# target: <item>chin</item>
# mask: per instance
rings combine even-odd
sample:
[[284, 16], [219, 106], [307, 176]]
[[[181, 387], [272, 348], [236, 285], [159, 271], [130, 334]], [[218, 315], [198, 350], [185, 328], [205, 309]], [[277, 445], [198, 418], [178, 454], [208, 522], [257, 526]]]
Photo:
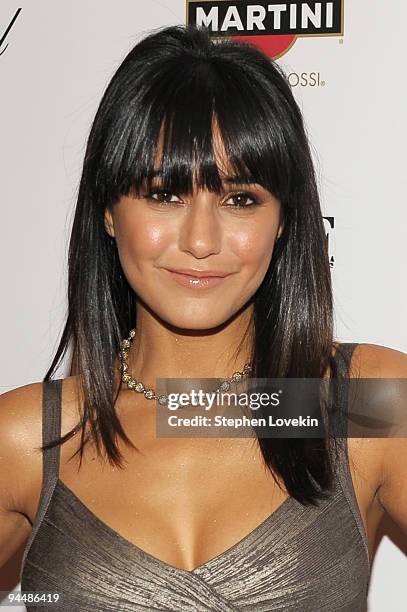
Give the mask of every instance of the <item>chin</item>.
[[163, 320], [174, 327], [185, 330], [209, 330], [220, 326], [228, 321], [230, 317], [226, 317], [210, 315], [207, 311], [205, 313], [193, 315], [193, 314], [188, 315], [184, 314], [180, 316], [176, 315], [172, 317], [166, 316], [161, 317]]

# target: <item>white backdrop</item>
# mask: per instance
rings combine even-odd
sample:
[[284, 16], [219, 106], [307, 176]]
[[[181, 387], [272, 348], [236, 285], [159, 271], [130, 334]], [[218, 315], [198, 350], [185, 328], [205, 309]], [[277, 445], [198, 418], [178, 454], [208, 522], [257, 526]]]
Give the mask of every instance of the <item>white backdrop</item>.
[[[130, 48], [151, 29], [185, 22], [185, 0], [74, 0], [57, 2], [50, 0], [0, 0], [0, 40], [18, 7], [23, 8], [0, 50], [8, 46], [0, 58], [0, 171], [2, 294], [0, 392], [42, 379], [56, 346], [65, 312], [66, 251], [86, 137], [106, 83]], [[335, 226], [330, 235], [337, 332], [339, 340], [381, 344], [407, 352], [405, 258], [405, 235], [407, 224], [405, 151], [407, 94], [404, 65], [406, 59], [404, 29], [407, 18], [407, 4], [396, 0], [345, 0], [345, 28], [343, 37], [300, 37], [288, 52], [278, 60], [288, 73], [319, 72], [324, 86], [292, 87], [305, 115], [318, 171], [324, 215], [334, 217]], [[406, 540], [398, 535], [397, 545], [385, 534], [373, 564], [368, 612], [405, 612]]]

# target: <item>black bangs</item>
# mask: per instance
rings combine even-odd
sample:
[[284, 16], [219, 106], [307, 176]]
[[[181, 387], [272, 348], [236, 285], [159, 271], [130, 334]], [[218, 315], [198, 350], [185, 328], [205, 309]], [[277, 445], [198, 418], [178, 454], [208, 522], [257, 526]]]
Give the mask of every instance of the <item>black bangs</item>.
[[[241, 183], [258, 183], [267, 189], [283, 203], [289, 199], [291, 177], [298, 174], [290, 147], [295, 150], [295, 143], [290, 142], [290, 126], [287, 121], [284, 95], [272, 82], [272, 73], [277, 70], [270, 62], [253, 51], [256, 60], [264, 65], [254, 74], [249, 62], [239, 65], [239, 42], [211, 43], [211, 53], [204, 57], [195, 57], [193, 53], [152, 61], [147, 68], [139, 66], [143, 59], [141, 49], [139, 61], [134, 62], [133, 73], [127, 68], [126, 78], [116, 85], [120, 92], [120, 98], [108, 114], [98, 171], [98, 183], [103, 191], [103, 200], [113, 204], [121, 195], [138, 195], [158, 182], [152, 180], [157, 176], [160, 184], [175, 193], [191, 194], [195, 188], [218, 192], [222, 191], [222, 181]], [[227, 47], [233, 57], [231, 62], [222, 50]], [[245, 44], [244, 54], [249, 52]]]

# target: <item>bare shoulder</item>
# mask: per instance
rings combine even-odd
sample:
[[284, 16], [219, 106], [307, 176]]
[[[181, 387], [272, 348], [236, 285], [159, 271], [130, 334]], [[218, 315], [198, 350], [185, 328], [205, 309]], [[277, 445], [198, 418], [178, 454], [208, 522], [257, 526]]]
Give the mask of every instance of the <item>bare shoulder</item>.
[[[34, 382], [9, 391], [0, 395], [0, 567], [7, 562], [29, 536], [40, 497], [42, 481], [42, 418], [43, 392], [44, 386], [42, 382]], [[63, 380], [63, 394], [68, 400], [62, 402], [63, 421], [65, 425], [73, 420], [73, 402], [68, 399], [73, 396], [74, 382], [73, 376]]]
[[[0, 480], [3, 493], [0, 502], [5, 510], [18, 510], [18, 500], [26, 478], [37, 461], [35, 448], [41, 446], [42, 440], [42, 382], [36, 382], [19, 387], [0, 395], [0, 443], [2, 451], [0, 457]], [[12, 473], [14, 478], [9, 478]]]
[[403, 378], [407, 377], [407, 354], [401, 351], [381, 345], [365, 343], [361, 343], [356, 346], [352, 356], [350, 377], [359, 376], [363, 378]]
[[[377, 499], [382, 507], [401, 528], [407, 533], [407, 437], [396, 437], [355, 439], [349, 439], [349, 446], [353, 453], [368, 465], [374, 465], [377, 482]], [[403, 379], [407, 379], [407, 354], [401, 351], [384, 346], [373, 344], [358, 344], [354, 351], [352, 358], [350, 377], [357, 376], [363, 378]], [[387, 385], [386, 401], [389, 402], [389, 412], [393, 402], [392, 398], [391, 385]], [[400, 405], [400, 387], [394, 384], [394, 401]], [[403, 411], [407, 422], [407, 397], [402, 399]]]
[[[42, 474], [42, 454], [41, 447], [43, 443], [42, 435], [43, 397], [43, 381], [28, 384], [14, 389], [0, 395], [0, 488], [1, 492], [0, 507], [4, 510], [19, 511], [27, 492], [32, 490], [33, 483], [41, 484]], [[76, 377], [72, 376], [63, 379], [63, 397], [62, 430], [67, 431], [77, 423], [76, 416], [76, 395], [77, 381]]]

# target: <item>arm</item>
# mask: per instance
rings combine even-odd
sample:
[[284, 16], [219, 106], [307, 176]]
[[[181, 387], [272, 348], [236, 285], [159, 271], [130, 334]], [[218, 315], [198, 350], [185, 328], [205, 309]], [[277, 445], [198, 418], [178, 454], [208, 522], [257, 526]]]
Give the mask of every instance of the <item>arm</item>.
[[[407, 437], [394, 437], [381, 440], [383, 450], [381, 464], [380, 485], [377, 493], [379, 502], [385, 510], [399, 527], [407, 534]], [[369, 367], [369, 372], [362, 375], [382, 378], [407, 378], [407, 355], [399, 351], [376, 345], [368, 345], [373, 359], [377, 367], [373, 370]], [[405, 414], [407, 419], [407, 398], [405, 398]]]
[[378, 491], [378, 498], [381, 505], [399, 527], [407, 534], [407, 438], [394, 438], [387, 440], [382, 470], [382, 484]]
[[28, 483], [34, 472], [41, 464], [41, 457], [37, 450], [37, 458], [32, 460], [33, 446], [41, 444], [41, 419], [42, 387], [41, 383], [35, 383], [6, 392], [0, 396], [0, 568], [7, 562], [29, 536], [31, 529], [30, 522], [23, 512], [23, 500], [28, 491]]

